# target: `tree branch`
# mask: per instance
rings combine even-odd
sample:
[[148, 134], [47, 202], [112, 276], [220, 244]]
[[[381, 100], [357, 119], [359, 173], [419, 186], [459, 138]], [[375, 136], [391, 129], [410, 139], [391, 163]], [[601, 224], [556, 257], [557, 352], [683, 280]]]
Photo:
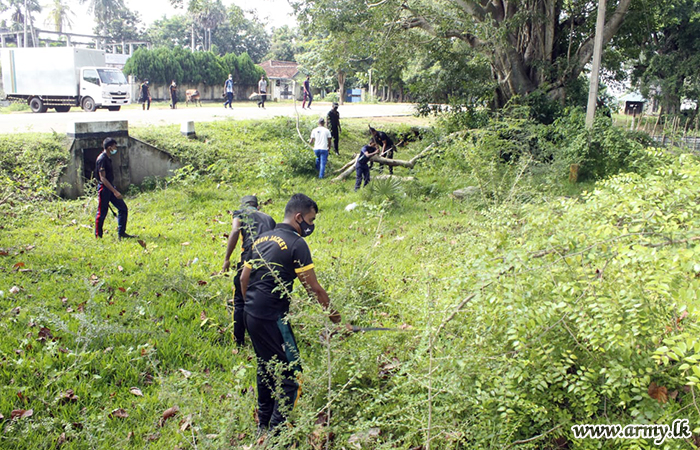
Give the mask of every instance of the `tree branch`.
[[473, 48], [477, 48], [483, 46], [484, 42], [471, 33], [466, 33], [456, 30], [448, 30], [444, 32], [438, 32], [432, 24], [424, 17], [412, 9], [405, 3], [401, 7], [411, 13], [411, 17], [405, 19], [401, 25], [403, 29], [407, 29], [418, 28], [433, 36], [440, 38], [457, 38], [467, 43]]
[[[607, 45], [619, 29], [630, 6], [631, 0], [620, 0], [615, 11], [609, 19], [605, 23], [603, 35], [603, 46]], [[572, 79], [579, 75], [586, 65], [592, 58], [594, 47], [594, 34], [582, 43], [577, 52], [576, 65], [571, 69]]]

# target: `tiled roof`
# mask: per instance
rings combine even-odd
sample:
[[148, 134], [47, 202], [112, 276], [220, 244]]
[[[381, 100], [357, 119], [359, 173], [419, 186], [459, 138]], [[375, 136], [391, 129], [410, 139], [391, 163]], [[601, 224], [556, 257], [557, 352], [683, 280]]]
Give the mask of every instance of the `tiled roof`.
[[298, 73], [298, 65], [296, 62], [284, 61], [269, 60], [259, 64], [265, 71], [268, 78], [293, 79]]

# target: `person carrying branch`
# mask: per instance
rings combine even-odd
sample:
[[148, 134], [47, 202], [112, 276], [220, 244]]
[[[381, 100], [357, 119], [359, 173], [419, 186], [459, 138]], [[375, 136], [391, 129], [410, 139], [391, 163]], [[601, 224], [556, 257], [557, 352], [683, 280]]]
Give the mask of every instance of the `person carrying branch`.
[[[396, 149], [393, 141], [385, 132], [379, 131], [370, 126], [369, 129], [371, 134], [380, 150], [379, 156], [389, 159], [393, 159], [394, 152]], [[389, 166], [389, 173], [393, 175], [393, 166]]]
[[[257, 357], [258, 432], [262, 434], [268, 430], [272, 431], [286, 420], [300, 393], [300, 388], [295, 373], [301, 371], [298, 349], [291, 326], [287, 318], [294, 280], [298, 278], [310, 296], [316, 299], [329, 316], [332, 323], [340, 323], [341, 315], [330, 307], [330, 298], [317, 279], [309, 247], [304, 239], [313, 233], [318, 209], [317, 203], [304, 194], [294, 194], [285, 207], [284, 220], [271, 231], [258, 236], [253, 245], [251, 258], [245, 262], [241, 277], [241, 286], [245, 299], [245, 323]], [[281, 363], [281, 377], [278, 370]]]
[[241, 290], [240, 277], [243, 264], [250, 258], [254, 239], [262, 233], [273, 230], [276, 224], [273, 218], [258, 210], [258, 200], [256, 196], [248, 195], [241, 198], [241, 209], [234, 211], [232, 227], [228, 240], [224, 262], [221, 272], [227, 272], [230, 268], [230, 259], [240, 237], [242, 238], [240, 259], [237, 265], [234, 277], [234, 339], [237, 346], [243, 346], [245, 341], [244, 304], [244, 298]]
[[136, 237], [126, 233], [128, 214], [128, 208], [123, 199], [122, 195], [114, 186], [114, 175], [111, 157], [117, 153], [117, 141], [112, 138], [106, 138], [103, 142], [103, 150], [96, 160], [95, 171], [95, 175], [98, 181], [98, 209], [95, 222], [95, 234], [97, 238], [103, 238], [103, 225], [109, 209], [109, 203], [111, 203], [117, 208], [118, 212], [117, 220], [118, 224], [117, 230], [119, 241], [123, 238], [131, 238]]

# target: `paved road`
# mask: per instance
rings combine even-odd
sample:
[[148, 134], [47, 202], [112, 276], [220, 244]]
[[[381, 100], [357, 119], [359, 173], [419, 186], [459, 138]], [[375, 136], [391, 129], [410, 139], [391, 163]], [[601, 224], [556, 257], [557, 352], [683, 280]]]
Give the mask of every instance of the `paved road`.
[[[167, 109], [153, 109], [146, 111], [139, 109], [127, 109], [117, 112], [98, 110], [93, 113], [87, 113], [77, 108], [68, 113], [58, 113], [52, 110], [44, 114], [27, 112], [6, 114], [0, 114], [0, 133], [49, 132], [66, 133], [74, 122], [83, 122], [117, 120], [128, 120], [131, 126], [138, 126], [180, 124], [186, 121], [205, 122], [230, 119], [236, 120], [263, 119], [278, 116], [295, 117], [294, 105], [285, 104], [281, 105], [269, 104], [266, 109], [251, 107], [235, 107], [232, 111], [219, 106], [187, 107], [183, 106], [175, 110]], [[393, 116], [411, 116], [414, 111], [413, 104], [344, 104], [339, 109], [342, 118], [382, 117]], [[319, 117], [326, 114], [330, 108], [330, 104], [324, 103], [314, 104], [312, 110], [303, 110], [297, 104], [297, 112], [303, 116]]]

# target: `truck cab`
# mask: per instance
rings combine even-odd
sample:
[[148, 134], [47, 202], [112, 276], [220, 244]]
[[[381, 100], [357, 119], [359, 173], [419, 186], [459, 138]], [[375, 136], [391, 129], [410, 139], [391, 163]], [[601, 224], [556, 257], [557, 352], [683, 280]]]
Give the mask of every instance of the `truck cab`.
[[106, 108], [112, 111], [118, 111], [122, 105], [126, 105], [130, 103], [130, 87], [126, 78], [120, 70], [114, 68], [98, 67], [82, 67], [81, 71], [79, 91], [79, 104], [85, 111], [93, 111], [98, 108]]

